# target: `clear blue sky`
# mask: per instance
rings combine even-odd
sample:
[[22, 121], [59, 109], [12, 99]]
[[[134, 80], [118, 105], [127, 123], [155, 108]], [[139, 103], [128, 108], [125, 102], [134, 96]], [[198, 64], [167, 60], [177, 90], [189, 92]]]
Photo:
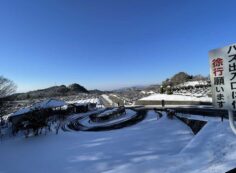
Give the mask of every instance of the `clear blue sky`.
[[235, 13], [236, 1], [230, 0], [118, 0], [5, 0], [0, 0], [0, 74], [13, 80], [18, 86], [18, 91], [25, 91], [61, 84], [79, 83], [90, 89], [111, 89], [126, 86], [152, 84], [160, 82], [166, 78], [180, 71], [185, 71], [191, 74], [209, 75], [208, 58], [208, 50], [236, 42], [236, 32]]

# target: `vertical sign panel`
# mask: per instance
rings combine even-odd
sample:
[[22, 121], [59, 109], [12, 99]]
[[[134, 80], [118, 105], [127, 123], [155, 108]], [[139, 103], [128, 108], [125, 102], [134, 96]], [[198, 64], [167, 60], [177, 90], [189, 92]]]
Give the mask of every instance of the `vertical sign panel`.
[[221, 109], [236, 110], [236, 44], [232, 45], [230, 45], [222, 48], [216, 49], [213, 50], [209, 52], [210, 66], [210, 75], [211, 79], [212, 91], [213, 103], [215, 107]]

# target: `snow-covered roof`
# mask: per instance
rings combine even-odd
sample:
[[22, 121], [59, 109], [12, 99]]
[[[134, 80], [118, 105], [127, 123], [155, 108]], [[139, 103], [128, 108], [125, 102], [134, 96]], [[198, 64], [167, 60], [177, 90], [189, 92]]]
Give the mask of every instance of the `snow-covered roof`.
[[36, 103], [30, 107], [22, 108], [15, 112], [8, 117], [11, 117], [21, 115], [34, 111], [36, 109], [45, 109], [52, 108], [61, 107], [67, 104], [63, 101], [59, 100], [49, 99], [50, 100], [41, 101], [43, 102]]
[[67, 104], [64, 102], [64, 101], [52, 99], [48, 99], [50, 100], [46, 100], [38, 103], [36, 103], [31, 107], [38, 109], [45, 109], [52, 108], [61, 107]]
[[81, 104], [85, 104], [94, 103], [98, 103], [99, 101], [99, 99], [97, 98], [93, 98], [89, 99], [83, 99], [71, 101], [67, 101], [68, 104], [78, 104], [76, 103]]
[[193, 101], [208, 102], [212, 102], [212, 98], [210, 97], [198, 97], [190, 96], [176, 95], [172, 94], [174, 95], [160, 94], [156, 94], [146, 97], [145, 97], [140, 100], [158, 100], [173, 101]]
[[31, 112], [32, 112], [32, 109], [29, 107], [25, 107], [27, 108], [22, 108], [17, 111], [9, 116], [9, 117], [21, 115]]

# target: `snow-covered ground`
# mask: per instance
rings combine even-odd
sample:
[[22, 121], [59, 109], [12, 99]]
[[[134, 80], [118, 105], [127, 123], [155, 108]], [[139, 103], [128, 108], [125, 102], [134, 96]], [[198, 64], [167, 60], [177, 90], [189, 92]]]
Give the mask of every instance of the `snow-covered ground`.
[[190, 101], [205, 102], [212, 102], [212, 98], [210, 97], [196, 97], [190, 96], [176, 95], [172, 94], [174, 95], [160, 94], [156, 94], [140, 99], [141, 100], [151, 100], [151, 101], [155, 100], [159, 100], [162, 101], [160, 100], [171, 101]]
[[207, 124], [195, 137], [188, 126], [187, 126], [177, 119], [170, 120], [164, 115], [160, 120], [154, 111], [149, 111], [148, 116], [145, 120], [133, 126], [113, 131], [95, 132], [60, 132], [59, 135], [50, 134], [46, 136], [43, 135], [26, 139], [22, 137], [17, 137], [2, 141], [0, 144], [0, 173], [13, 173], [17, 172], [32, 173], [60, 173], [64, 172], [73, 173], [81, 172], [92, 173], [160, 173], [199, 173], [221, 173], [233, 168], [236, 166], [236, 138], [229, 128], [228, 122], [210, 121]]
[[[228, 171], [236, 167], [236, 136], [232, 132], [227, 121], [222, 122], [224, 123], [213, 121], [208, 121], [207, 125], [203, 128], [189, 144], [181, 151], [179, 155], [186, 160], [184, 164], [186, 172], [190, 169], [193, 169], [193, 165], [198, 172], [205, 173], [220, 173]], [[184, 170], [181, 167], [175, 170]]]

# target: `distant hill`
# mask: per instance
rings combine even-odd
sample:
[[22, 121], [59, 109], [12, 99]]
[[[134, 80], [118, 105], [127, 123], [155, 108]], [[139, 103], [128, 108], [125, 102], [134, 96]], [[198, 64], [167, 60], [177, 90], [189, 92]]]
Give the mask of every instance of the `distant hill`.
[[136, 91], [140, 91], [148, 86], [133, 86], [131, 87], [126, 87], [114, 90], [111, 91], [114, 92], [119, 92], [117, 93], [121, 92], [125, 92]]
[[64, 96], [75, 95], [81, 93], [89, 93], [89, 91], [84, 87], [78, 84], [75, 83], [68, 86], [63, 85], [59, 86], [55, 86], [44, 89], [37, 90], [24, 93], [17, 93], [12, 95], [5, 98], [7, 100], [20, 100], [31, 99], [46, 98], [51, 97]]
[[184, 72], [180, 72], [178, 73], [177, 73], [170, 78], [167, 78], [166, 80], [162, 82], [162, 86], [164, 87], [169, 86], [173, 87], [184, 83], [186, 82], [193, 81], [208, 81], [209, 79], [209, 77], [207, 77], [200, 75], [189, 75], [188, 73]]
[[107, 91], [103, 91], [96, 89], [92, 90], [89, 90], [89, 93], [92, 94], [97, 94], [99, 95], [109, 93], [111, 92]]
[[142, 93], [155, 92], [160, 92], [160, 89], [162, 85], [165, 89], [167, 86], [171, 86], [173, 88], [180, 86], [187, 85], [187, 86], [192, 85], [208, 85], [209, 80], [209, 76], [197, 75], [189, 75], [188, 73], [184, 72], [178, 72], [171, 77], [158, 84], [155, 84], [143, 86], [127, 87], [111, 91], [117, 93], [132, 93], [136, 92], [137, 93], [141, 91]]
[[157, 92], [159, 91], [161, 85], [159, 84], [153, 84], [148, 86], [144, 89], [143, 90], [143, 91], [150, 92], [150, 91]]

